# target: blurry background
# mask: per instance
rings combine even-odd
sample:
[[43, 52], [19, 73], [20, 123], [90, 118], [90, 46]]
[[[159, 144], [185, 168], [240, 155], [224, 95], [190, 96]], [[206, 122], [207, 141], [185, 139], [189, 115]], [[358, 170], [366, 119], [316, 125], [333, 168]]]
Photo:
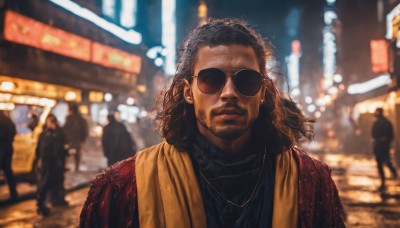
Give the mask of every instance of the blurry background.
[[[32, 181], [34, 150], [45, 116], [53, 112], [63, 126], [69, 102], [78, 103], [81, 112], [90, 125], [90, 139], [87, 144], [87, 151], [99, 151], [99, 140], [108, 113], [115, 113], [130, 131], [140, 150], [161, 140], [154, 130], [152, 123], [156, 98], [160, 91], [168, 85], [170, 76], [174, 75], [177, 54], [182, 47], [183, 38], [195, 27], [202, 24], [208, 18], [235, 17], [247, 20], [275, 47], [275, 57], [266, 63], [269, 74], [284, 93], [292, 96], [306, 115], [317, 119], [315, 141], [301, 145], [319, 154], [336, 153], [347, 156], [372, 156], [370, 130], [373, 119], [373, 113], [378, 106], [384, 108], [385, 114], [394, 125], [395, 133], [392, 155], [400, 165], [400, 38], [400, 0], [253, 0], [249, 1], [227, 0], [0, 0], [0, 109], [6, 111], [16, 124], [18, 133], [14, 145], [13, 169], [18, 175], [20, 181]], [[40, 119], [38, 126], [32, 129], [27, 126], [34, 116]], [[104, 168], [104, 161], [93, 169]], [[102, 156], [101, 152], [91, 157]]]

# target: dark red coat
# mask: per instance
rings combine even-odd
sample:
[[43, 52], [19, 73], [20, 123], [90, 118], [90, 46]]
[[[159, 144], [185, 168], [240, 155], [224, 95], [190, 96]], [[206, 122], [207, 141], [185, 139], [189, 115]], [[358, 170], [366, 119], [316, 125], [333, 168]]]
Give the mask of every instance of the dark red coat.
[[[80, 216], [80, 227], [139, 227], [137, 205], [137, 195], [135, 169], [135, 156], [119, 163], [99, 174], [93, 182]], [[295, 158], [298, 163], [299, 179], [299, 200], [298, 204], [299, 220], [299, 227], [309, 228], [312, 227], [344, 227], [344, 214], [342, 205], [340, 201], [336, 187], [331, 177], [331, 170], [327, 165], [317, 160], [312, 158], [305, 152], [296, 148]]]

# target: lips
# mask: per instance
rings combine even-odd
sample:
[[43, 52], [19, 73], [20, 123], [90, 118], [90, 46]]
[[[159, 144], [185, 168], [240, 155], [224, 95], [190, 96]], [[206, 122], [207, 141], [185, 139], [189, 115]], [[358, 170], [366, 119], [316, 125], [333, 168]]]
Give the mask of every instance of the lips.
[[220, 110], [217, 113], [216, 111], [216, 115], [242, 115], [243, 113], [235, 109], [224, 109]]
[[243, 113], [235, 109], [222, 109], [218, 111], [215, 116], [225, 121], [234, 121], [238, 120], [242, 115], [243, 117]]
[[222, 106], [213, 110], [212, 109], [211, 116], [215, 116], [220, 118], [234, 120], [232, 119], [236, 119], [242, 116], [245, 116], [247, 112], [247, 110], [240, 107], [237, 104], [233, 103], [227, 103]]

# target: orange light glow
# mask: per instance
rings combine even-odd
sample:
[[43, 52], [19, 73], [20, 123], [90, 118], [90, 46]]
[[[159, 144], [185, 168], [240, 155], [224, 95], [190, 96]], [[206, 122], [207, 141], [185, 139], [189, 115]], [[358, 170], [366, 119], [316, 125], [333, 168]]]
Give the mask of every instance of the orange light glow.
[[4, 36], [6, 40], [17, 43], [29, 46], [85, 61], [91, 62], [111, 68], [122, 70], [130, 73], [137, 74], [141, 72], [141, 56], [131, 54], [90, 40], [82, 37], [45, 24], [32, 19], [12, 11], [6, 11], [5, 22]]
[[34, 20], [12, 11], [6, 11], [5, 22], [4, 36], [6, 40], [41, 49], [85, 61], [90, 61], [90, 40], [81, 37], [64, 31]]
[[94, 63], [102, 65], [107, 67], [120, 69], [128, 72], [136, 74], [140, 73], [141, 69], [141, 59], [139, 56], [133, 55], [123, 51], [95, 42], [93, 42], [93, 53], [92, 55]]
[[388, 55], [388, 46], [386, 41], [384, 40], [371, 40], [370, 44], [371, 50], [371, 59], [372, 71], [375, 73], [384, 73], [388, 72], [388, 62], [389, 64]]

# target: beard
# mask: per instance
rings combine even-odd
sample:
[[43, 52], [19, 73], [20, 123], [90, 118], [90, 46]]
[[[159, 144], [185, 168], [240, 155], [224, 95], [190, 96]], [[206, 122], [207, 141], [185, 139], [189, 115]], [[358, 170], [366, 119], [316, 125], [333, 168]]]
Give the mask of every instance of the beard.
[[198, 124], [202, 125], [203, 127], [207, 129], [213, 134], [219, 138], [223, 139], [224, 140], [233, 140], [243, 135], [250, 130], [252, 123], [249, 123], [245, 125], [237, 126], [239, 125], [234, 125], [234, 121], [227, 120], [223, 122], [223, 126], [216, 126], [214, 125], [208, 126], [203, 119], [202, 120], [201, 118], [197, 120]]
[[222, 139], [227, 140], [233, 140], [237, 138], [238, 138], [244, 134], [249, 130], [249, 126], [236, 126], [230, 125], [230, 121], [226, 121], [223, 123], [227, 125], [221, 127], [217, 127], [213, 126], [213, 125], [208, 128], [213, 134]]
[[215, 109], [210, 112], [210, 116], [207, 118], [207, 114], [202, 110], [198, 112], [197, 121], [198, 123], [214, 135], [221, 139], [226, 140], [232, 140], [236, 139], [245, 134], [250, 130], [252, 125], [255, 121], [250, 121], [246, 123], [243, 122], [238, 124], [237, 120], [225, 120], [221, 123], [222, 122], [216, 123], [210, 123], [209, 126], [206, 122], [206, 119], [210, 120], [221, 112], [220, 110], [224, 108], [235, 108], [238, 114], [245, 116], [248, 112], [247, 110], [240, 107], [235, 103], [227, 103], [223, 106]]

